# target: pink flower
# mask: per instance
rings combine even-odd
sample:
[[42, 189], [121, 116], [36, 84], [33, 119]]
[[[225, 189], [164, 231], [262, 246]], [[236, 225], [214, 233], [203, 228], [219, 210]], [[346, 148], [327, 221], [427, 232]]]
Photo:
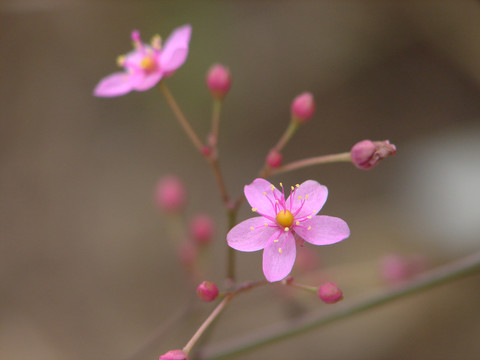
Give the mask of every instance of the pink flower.
[[134, 30], [131, 36], [135, 49], [127, 54], [118, 58], [118, 63], [125, 71], [112, 74], [102, 79], [94, 90], [94, 95], [101, 97], [114, 97], [126, 94], [133, 90], [140, 91], [145, 91], [150, 89], [154, 86], [164, 77], [172, 75], [186, 60], [188, 53], [191, 34], [191, 25], [185, 25], [174, 30], [162, 47], [160, 36], [156, 36], [152, 39], [151, 46], [141, 42], [139, 30]]
[[321, 215], [316, 216], [326, 201], [328, 194], [327, 188], [312, 180], [306, 181], [300, 185], [293, 187], [290, 195], [286, 201], [283, 187], [281, 192], [266, 180], [260, 178], [245, 186], [244, 191], [246, 198], [252, 207], [252, 211], [256, 212], [261, 216], [248, 219], [235, 226], [227, 235], [227, 241], [230, 247], [240, 251], [252, 252], [264, 249], [263, 256], [263, 271], [267, 280], [271, 282], [282, 280], [291, 272], [296, 256], [296, 239], [302, 246], [305, 241], [315, 245], [327, 245], [342, 241], [350, 235], [350, 230], [346, 222], [339, 218]]

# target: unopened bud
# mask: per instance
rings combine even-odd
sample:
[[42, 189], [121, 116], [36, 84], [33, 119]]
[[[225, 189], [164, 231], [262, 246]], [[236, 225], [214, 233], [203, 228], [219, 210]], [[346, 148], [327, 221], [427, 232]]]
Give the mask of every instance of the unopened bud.
[[210, 69], [207, 74], [206, 80], [207, 86], [210, 91], [214, 97], [221, 100], [228, 92], [231, 86], [231, 74], [229, 69], [220, 64], [214, 64]]
[[198, 286], [196, 291], [198, 296], [201, 300], [206, 302], [210, 302], [216, 299], [219, 293], [218, 287], [212, 282], [204, 281]]
[[205, 245], [211, 242], [213, 238], [215, 227], [214, 223], [210, 216], [204, 214], [200, 214], [192, 218], [189, 225], [189, 229], [190, 235], [195, 242], [200, 245]]
[[427, 267], [427, 261], [425, 257], [419, 254], [411, 255], [406, 255], [390, 254], [385, 256], [381, 259], [380, 266], [381, 275], [384, 281], [390, 284], [396, 284], [402, 282], [411, 278], [425, 270]]
[[396, 155], [396, 146], [392, 144], [388, 140], [384, 141], [375, 141], [365, 140], [359, 142], [352, 147], [351, 152], [351, 158], [353, 163], [357, 168], [364, 169], [370, 169], [376, 166], [380, 161], [386, 157]]
[[343, 294], [339, 287], [334, 283], [330, 282], [327, 282], [320, 286], [318, 290], [318, 295], [319, 297], [324, 303], [329, 304], [333, 304], [343, 299]]
[[276, 149], [272, 149], [269, 153], [266, 158], [266, 164], [271, 168], [277, 168], [281, 166], [282, 164], [283, 159], [283, 155], [278, 151]]
[[296, 122], [301, 123], [305, 122], [310, 119], [313, 115], [315, 111], [315, 104], [314, 99], [312, 93], [306, 92], [297, 96], [292, 102], [291, 107], [292, 120]]
[[188, 360], [187, 354], [182, 350], [171, 350], [159, 357], [159, 360]]
[[197, 258], [197, 249], [195, 245], [191, 242], [184, 242], [180, 247], [178, 251], [178, 258], [181, 264], [187, 269], [191, 269], [195, 263], [195, 262]]
[[182, 181], [177, 177], [172, 175], [168, 175], [170, 176], [163, 177], [159, 182], [156, 187], [155, 194], [155, 200], [158, 207], [162, 210], [166, 212], [173, 213], [180, 212], [184, 207], [186, 203], [187, 197], [186, 193], [186, 189]]

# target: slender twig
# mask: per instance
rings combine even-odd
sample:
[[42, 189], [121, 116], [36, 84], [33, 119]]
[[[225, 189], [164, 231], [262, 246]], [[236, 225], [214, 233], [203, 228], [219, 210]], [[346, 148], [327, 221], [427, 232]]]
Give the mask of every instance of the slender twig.
[[185, 132], [199, 152], [202, 152], [203, 148], [203, 145], [184, 115], [164, 81], [160, 81], [158, 86], [162, 92], [175, 115]]
[[216, 318], [222, 311], [231, 299], [232, 299], [233, 295], [228, 295], [222, 300], [199, 328], [183, 349], [184, 352], [188, 354], [194, 345], [205, 331], [208, 327]]
[[269, 283], [265, 281], [257, 281], [255, 282], [247, 282], [240, 285], [235, 291], [226, 294], [224, 298], [215, 308], [212, 312], [202, 324], [188, 342], [183, 349], [184, 352], [188, 354], [191, 350], [195, 344], [200, 338], [211, 324], [220, 314], [229, 302], [237, 295], [241, 293], [252, 289]]
[[405, 296], [467, 276], [480, 270], [480, 251], [474, 254], [422, 274], [405, 283], [369, 296], [337, 304], [334, 308], [306, 315], [294, 322], [290, 321], [274, 325], [251, 333], [247, 336], [229, 341], [223, 341], [221, 345], [212, 345], [199, 350], [200, 359], [219, 359], [253, 350], [262, 346], [301, 334], [347, 317], [393, 301]]
[[351, 156], [349, 151], [344, 153], [334, 154], [315, 157], [308, 158], [293, 162], [279, 167], [275, 169], [271, 169], [268, 175], [273, 175], [290, 171], [309, 166], [337, 162], [351, 162]]

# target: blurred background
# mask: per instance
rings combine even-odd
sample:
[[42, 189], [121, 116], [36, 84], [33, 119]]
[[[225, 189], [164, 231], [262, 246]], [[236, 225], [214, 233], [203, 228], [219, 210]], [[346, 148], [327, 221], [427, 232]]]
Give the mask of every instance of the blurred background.
[[[106, 1], [13, 0], [0, 3], [0, 333], [0, 359], [124, 359], [136, 352], [164, 321], [181, 308], [192, 292], [175, 255], [178, 246], [168, 235], [168, 220], [154, 207], [153, 192], [159, 177], [173, 173], [184, 179], [189, 195], [186, 218], [200, 212], [212, 215], [218, 224], [208, 279], [222, 284], [225, 272], [225, 218], [210, 169], [184, 135], [158, 90], [110, 99], [94, 98], [91, 91], [100, 79], [116, 70], [115, 57], [131, 50], [130, 31], [139, 28], [145, 41], [158, 32], [165, 38], [175, 27], [189, 22], [193, 28], [189, 59], [167, 83], [196, 131], [204, 139], [210, 129], [211, 101], [204, 82], [207, 69], [218, 61], [228, 66], [233, 74], [233, 85], [222, 112], [220, 157], [229, 192], [235, 197], [254, 179], [269, 149], [274, 145], [288, 124], [290, 103], [295, 95], [308, 90], [316, 96], [317, 112], [313, 119], [299, 130], [284, 151], [285, 163], [310, 156], [348, 151], [355, 142], [365, 139], [392, 141], [399, 153], [368, 172], [345, 163], [313, 167], [271, 178], [291, 185], [312, 178], [329, 187], [329, 199], [322, 213], [346, 219], [353, 235], [339, 245], [314, 248], [330, 279], [341, 285], [346, 299], [373, 292], [383, 286], [378, 262], [386, 253], [423, 254], [433, 267], [479, 249], [480, 229], [480, 2], [474, 1]], [[477, 359], [480, 352], [479, 275], [384, 306], [240, 357], [244, 359], [291, 359], [293, 354], [310, 359]], [[246, 294], [232, 303], [210, 334], [209, 343], [216, 343], [284, 319], [286, 313], [310, 311], [326, 307], [314, 295], [286, 294], [273, 287]], [[214, 305], [201, 303], [200, 310], [146, 347], [137, 359], [153, 359], [170, 349], [183, 347]], [[237, 253], [239, 279], [261, 279], [261, 253]], [[239, 221], [251, 215], [244, 206]]]

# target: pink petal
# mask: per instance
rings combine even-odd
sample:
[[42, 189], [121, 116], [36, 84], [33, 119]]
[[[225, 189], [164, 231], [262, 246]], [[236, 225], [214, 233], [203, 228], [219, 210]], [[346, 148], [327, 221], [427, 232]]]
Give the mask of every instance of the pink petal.
[[[307, 242], [316, 245], [327, 245], [339, 242], [349, 237], [350, 231], [348, 226], [345, 221], [337, 217], [325, 216], [316, 216], [309, 220], [305, 221], [301, 223], [301, 226], [294, 226], [294, 231]], [[310, 230], [307, 229], [310, 225]]]
[[[263, 253], [263, 271], [266, 278], [269, 282], [273, 282], [281, 280], [287, 276], [291, 271], [295, 261], [296, 253], [296, 247], [294, 238], [291, 232], [282, 232], [278, 242], [274, 242], [275, 236], [270, 239]], [[279, 250], [281, 247], [281, 253]]]
[[99, 83], [94, 90], [94, 95], [100, 97], [113, 97], [120, 96], [126, 94], [132, 90], [134, 85], [136, 82], [136, 77], [130, 74], [123, 72], [119, 72], [110, 75], [102, 79]]
[[[328, 190], [326, 186], [321, 185], [317, 182], [313, 180], [307, 180], [300, 185], [295, 191], [292, 200], [293, 200], [292, 211], [295, 215], [297, 209], [301, 206], [302, 202], [304, 202], [299, 213], [295, 216], [296, 218], [303, 217], [311, 215], [312, 216], [318, 213], [325, 203], [327, 199], [328, 195]], [[289, 206], [292, 195], [286, 200], [287, 207]]]
[[188, 50], [191, 34], [191, 25], [185, 25], [176, 29], [172, 33], [167, 39], [162, 50], [160, 57], [161, 66], [165, 72], [169, 72], [174, 71], [184, 64], [188, 54]]
[[133, 89], [137, 91], [145, 91], [150, 89], [156, 85], [162, 78], [163, 76], [163, 72], [159, 71], [158, 72], [154, 72], [145, 76], [142, 77], [141, 81], [134, 86]]
[[276, 215], [274, 206], [275, 202], [274, 193], [277, 198], [281, 198], [282, 195], [278, 189], [274, 188], [272, 192], [272, 184], [265, 179], [257, 178], [251, 184], [244, 187], [244, 192], [247, 200], [252, 207], [252, 208], [257, 209], [258, 213], [266, 215], [275, 219]]
[[229, 246], [237, 250], [248, 252], [257, 251], [263, 249], [266, 245], [268, 241], [278, 230], [278, 228], [270, 227], [265, 227], [266, 219], [262, 217], [256, 217], [245, 220], [231, 229], [227, 235], [227, 241]]

